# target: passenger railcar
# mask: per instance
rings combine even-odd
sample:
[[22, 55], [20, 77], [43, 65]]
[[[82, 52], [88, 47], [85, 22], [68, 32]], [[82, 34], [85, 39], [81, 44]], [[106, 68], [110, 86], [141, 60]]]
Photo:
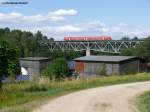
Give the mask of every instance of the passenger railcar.
[[107, 40], [111, 40], [113, 39], [109, 36], [87, 36], [75, 37], [69, 36], [71, 37], [64, 37], [64, 40], [67, 41], [98, 41]]

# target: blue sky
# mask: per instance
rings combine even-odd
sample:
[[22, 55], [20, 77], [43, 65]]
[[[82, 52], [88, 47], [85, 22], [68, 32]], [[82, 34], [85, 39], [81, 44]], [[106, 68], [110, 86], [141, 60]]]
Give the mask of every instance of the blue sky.
[[9, 27], [12, 29], [20, 29], [34, 32], [34, 33], [38, 30], [42, 31], [46, 35], [49, 37], [53, 36], [57, 39], [63, 39], [64, 36], [74, 36], [78, 35], [82, 36], [87, 35], [109, 35], [113, 37], [113, 39], [118, 39], [124, 36], [128, 36], [132, 37], [136, 36], [141, 37], [150, 36], [150, 0], [0, 0], [0, 2], [13, 1], [26, 1], [29, 3], [26, 5], [0, 5], [0, 27]]

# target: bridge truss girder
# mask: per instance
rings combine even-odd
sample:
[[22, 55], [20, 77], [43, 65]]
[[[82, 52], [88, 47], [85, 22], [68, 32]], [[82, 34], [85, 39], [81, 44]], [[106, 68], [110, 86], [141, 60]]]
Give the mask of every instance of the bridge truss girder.
[[49, 49], [51, 51], [59, 50], [66, 51], [66, 50], [71, 51], [77, 51], [90, 50], [103, 52], [120, 53], [121, 50], [126, 50], [124, 49], [132, 48], [138, 45], [144, 41], [138, 40], [130, 40], [126, 41], [122, 40], [113, 40], [111, 41], [46, 41], [41, 42], [41, 44], [46, 45]]

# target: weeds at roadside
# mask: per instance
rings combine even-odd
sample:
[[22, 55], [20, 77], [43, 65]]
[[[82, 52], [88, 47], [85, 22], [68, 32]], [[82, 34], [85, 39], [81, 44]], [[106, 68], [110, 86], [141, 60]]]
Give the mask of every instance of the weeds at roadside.
[[[48, 81], [44, 83], [42, 83], [38, 81], [32, 82], [28, 82], [14, 83], [4, 84], [3, 87], [4, 93], [0, 92], [0, 110], [6, 108], [10, 108], [15, 107], [14, 111], [13, 112], [17, 112], [18, 108], [19, 108], [20, 110], [22, 106], [22, 110], [24, 106], [25, 105], [32, 102], [36, 102], [35, 105], [36, 107], [36, 103], [40, 102], [42, 100], [47, 99], [45, 100], [50, 99], [56, 97], [72, 92], [80, 90], [94, 87], [110, 85], [117, 84], [133, 82], [146, 81], [150, 80], [150, 74], [146, 73], [142, 73], [144, 74], [131, 75], [117, 76], [104, 77], [100, 77], [88, 79], [84, 79], [71, 81], [55, 82], [54, 81], [50, 82]], [[28, 112], [29, 111], [25, 108], [24, 112]], [[33, 108], [34, 106], [29, 107], [29, 108]], [[21, 105], [18, 107], [17, 106], [17, 105]], [[16, 108], [16, 111], [15, 110]]]

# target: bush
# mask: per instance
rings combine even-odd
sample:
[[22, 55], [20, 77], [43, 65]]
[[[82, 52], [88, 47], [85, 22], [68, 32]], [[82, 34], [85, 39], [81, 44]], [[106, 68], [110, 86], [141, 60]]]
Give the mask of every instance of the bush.
[[63, 78], [66, 78], [69, 74], [69, 70], [67, 62], [64, 58], [59, 58], [55, 60], [54, 60], [53, 64], [48, 67], [44, 70], [42, 72], [43, 75], [48, 76], [52, 81], [53, 79], [58, 81], [63, 80], [65, 79]]

